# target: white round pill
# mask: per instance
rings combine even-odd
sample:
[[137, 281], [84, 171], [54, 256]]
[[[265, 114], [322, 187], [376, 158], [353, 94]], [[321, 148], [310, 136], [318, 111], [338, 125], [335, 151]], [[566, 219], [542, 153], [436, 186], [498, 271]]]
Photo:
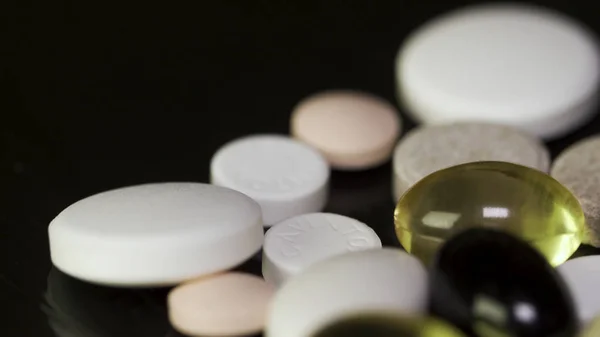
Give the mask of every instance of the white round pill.
[[257, 276], [242, 273], [232, 272], [203, 278], [183, 284], [175, 288], [169, 293], [168, 302], [169, 319], [171, 323], [178, 331], [191, 336], [238, 336], [254, 334], [262, 331], [266, 322], [266, 316], [267, 308], [275, 292], [273, 287]]
[[393, 164], [394, 196], [396, 202], [406, 190], [423, 178], [436, 171], [453, 166], [466, 163], [480, 161], [503, 161], [533, 168], [545, 172], [549, 170], [550, 156], [546, 147], [537, 139], [517, 129], [507, 126], [483, 123], [465, 123], [438, 125], [422, 126], [412, 130], [398, 143], [394, 153]]
[[176, 284], [195, 277], [229, 269], [245, 261], [260, 249], [263, 241], [263, 233], [260, 207], [256, 202], [241, 193], [226, 188], [198, 183], [160, 183], [127, 187], [97, 194], [74, 203], [63, 211], [51, 222], [48, 230], [51, 260], [56, 267], [65, 273], [88, 282], [116, 286], [159, 286]]
[[267, 231], [263, 248], [262, 267], [263, 278], [270, 283], [278, 286], [291, 276], [297, 274], [311, 265], [327, 258], [344, 253], [382, 247], [382, 243], [376, 233], [367, 225], [354, 219], [345, 216], [329, 213], [312, 213], [289, 218], [273, 226]]
[[277, 292], [269, 309], [265, 337], [303, 337], [310, 336], [327, 323], [350, 314], [361, 312], [378, 312], [384, 310], [407, 314], [421, 314], [426, 310], [428, 281], [426, 270], [417, 259], [401, 250], [390, 248], [383, 248], [348, 253], [330, 258], [312, 265], [299, 274], [289, 279]]
[[482, 121], [505, 124], [521, 128], [543, 138], [555, 138], [580, 126], [596, 112], [598, 86], [600, 79], [600, 58], [595, 39], [587, 30], [569, 18], [548, 9], [516, 4], [495, 4], [474, 6], [452, 12], [431, 21], [413, 33], [398, 53], [396, 64], [398, 94], [407, 111], [418, 121], [429, 124], [445, 123], [456, 121]]
[[256, 200], [261, 206], [265, 226], [270, 226], [286, 218], [297, 215], [321, 211], [326, 204], [328, 191], [329, 168], [324, 158], [315, 150], [309, 146], [285, 136], [273, 135], [257, 135], [243, 138], [230, 142], [217, 151], [211, 160], [211, 182], [216, 185], [227, 187], [241, 192]]
[[583, 325], [590, 323], [595, 317], [600, 316], [600, 292], [597, 290], [600, 283], [600, 256], [595, 255], [576, 258], [568, 261], [556, 268], [565, 281], [573, 297], [580, 322]]

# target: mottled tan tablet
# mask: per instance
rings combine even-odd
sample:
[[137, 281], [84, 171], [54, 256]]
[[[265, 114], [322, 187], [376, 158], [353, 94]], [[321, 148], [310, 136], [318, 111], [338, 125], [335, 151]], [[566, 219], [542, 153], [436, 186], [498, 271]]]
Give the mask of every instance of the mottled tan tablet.
[[401, 128], [401, 121], [399, 115], [394, 106], [383, 99], [367, 93], [352, 91], [329, 91], [310, 96], [299, 103], [293, 112], [291, 120], [291, 132], [293, 136], [319, 150], [326, 158], [333, 168], [343, 170], [361, 170], [377, 166], [387, 161], [390, 157]]
[[600, 134], [580, 141], [565, 149], [555, 160], [552, 166], [551, 175], [569, 189], [580, 201], [586, 217], [586, 230], [584, 242], [592, 245], [596, 247], [600, 247]]
[[423, 126], [412, 130], [399, 142], [395, 150], [393, 162], [394, 170], [394, 196], [396, 201], [409, 188], [424, 177], [438, 170], [465, 163], [480, 161], [504, 161], [530, 167], [548, 173], [550, 162], [548, 149], [537, 139], [515, 128], [493, 124], [479, 123], [454, 123], [454, 124]]
[[261, 278], [250, 274], [232, 272], [196, 280], [181, 285], [172, 290], [168, 297], [169, 318], [174, 328], [182, 333], [193, 336], [237, 336], [257, 333], [263, 330], [266, 320], [266, 310], [275, 290]]

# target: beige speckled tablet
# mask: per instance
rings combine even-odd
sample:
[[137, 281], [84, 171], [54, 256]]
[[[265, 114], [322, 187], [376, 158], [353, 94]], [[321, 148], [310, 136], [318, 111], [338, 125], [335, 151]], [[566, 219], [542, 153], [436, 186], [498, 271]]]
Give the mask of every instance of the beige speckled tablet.
[[301, 101], [292, 114], [291, 123], [291, 132], [293, 136], [319, 150], [326, 158], [333, 168], [343, 170], [360, 170], [378, 166], [389, 159], [401, 128], [401, 121], [398, 113], [392, 105], [383, 99], [370, 94], [354, 91], [328, 91], [311, 96]]
[[409, 188], [421, 179], [437, 170], [469, 162], [482, 161], [505, 161], [537, 169], [544, 172], [548, 171], [550, 163], [549, 152], [539, 140], [512, 127], [481, 123], [455, 123], [443, 125], [422, 126], [411, 131], [399, 142], [395, 150], [393, 162], [394, 170], [394, 196], [396, 201]]
[[573, 193], [580, 201], [586, 217], [586, 234], [583, 241], [596, 247], [600, 247], [600, 136], [595, 136], [579, 141], [562, 152], [555, 160], [552, 166], [551, 175], [573, 192]]
[[248, 274], [233, 272], [204, 278], [181, 285], [172, 290], [168, 297], [169, 318], [175, 329], [182, 333], [193, 336], [237, 336], [258, 333], [263, 329], [266, 321], [266, 313], [267, 307], [274, 293], [274, 289], [261, 278]]

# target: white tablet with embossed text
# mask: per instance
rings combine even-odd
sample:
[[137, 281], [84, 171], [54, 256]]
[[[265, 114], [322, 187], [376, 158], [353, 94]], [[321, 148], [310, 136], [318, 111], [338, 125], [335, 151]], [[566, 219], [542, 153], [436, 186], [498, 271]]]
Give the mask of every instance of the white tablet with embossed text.
[[325, 206], [327, 199], [327, 186], [329, 178], [329, 166], [321, 154], [309, 146], [285, 136], [277, 135], [257, 135], [246, 137], [229, 142], [218, 150], [213, 157], [211, 163], [211, 183], [236, 190], [249, 196], [259, 203], [261, 207], [265, 226], [270, 226], [289, 217], [302, 214], [321, 211]]
[[267, 282], [280, 286], [287, 279], [313, 264], [319, 261], [344, 253], [382, 247], [382, 243], [376, 233], [367, 225], [354, 219], [341, 215], [329, 213], [312, 213], [289, 218], [273, 226], [267, 231], [263, 248], [262, 268], [263, 276]]

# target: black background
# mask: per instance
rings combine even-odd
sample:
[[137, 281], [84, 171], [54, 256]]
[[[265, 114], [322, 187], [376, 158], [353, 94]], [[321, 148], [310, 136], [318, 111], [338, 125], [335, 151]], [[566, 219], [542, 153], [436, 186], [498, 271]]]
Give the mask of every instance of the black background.
[[[55, 308], [49, 312], [53, 323], [75, 332], [72, 336], [177, 336], [167, 324], [164, 303], [165, 289], [138, 291], [108, 289], [88, 285], [51, 270], [46, 231], [49, 221], [69, 204], [94, 193], [126, 185], [163, 181], [207, 181], [210, 157], [219, 146], [233, 138], [253, 133], [287, 133], [289, 113], [295, 104], [305, 96], [323, 89], [359, 89], [374, 93], [394, 102], [394, 59], [401, 42], [411, 30], [437, 14], [476, 1], [336, 1], [212, 0], [183, 5], [169, 2], [109, 5], [105, 2], [80, 1], [71, 3], [52, 1], [36, 4], [24, 1], [1, 3], [2, 22], [8, 33], [2, 45], [2, 91], [0, 109], [0, 302], [6, 314], [0, 317], [0, 336], [53, 336], [41, 298], [50, 288]], [[326, 210], [352, 216], [376, 228], [385, 245], [398, 245], [393, 233], [390, 165], [362, 173], [333, 173], [330, 205]], [[597, 5], [592, 1], [546, 1], [541, 3], [576, 17], [600, 33]], [[600, 117], [575, 133], [549, 144], [553, 155], [574, 141], [600, 131]], [[261, 263], [254, 259], [241, 268], [258, 271]], [[414, 125], [405, 119], [404, 131]]]

